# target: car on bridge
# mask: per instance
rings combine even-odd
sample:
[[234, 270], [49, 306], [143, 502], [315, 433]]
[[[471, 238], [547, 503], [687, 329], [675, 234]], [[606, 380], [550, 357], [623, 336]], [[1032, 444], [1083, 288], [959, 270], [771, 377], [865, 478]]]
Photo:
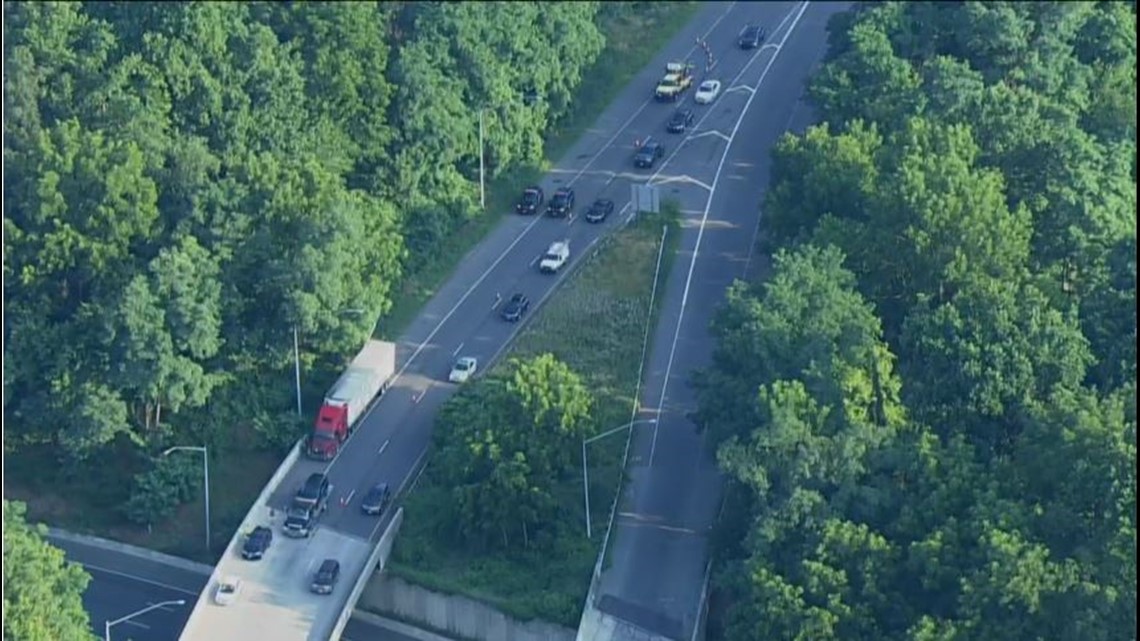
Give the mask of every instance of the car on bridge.
[[217, 605], [226, 606], [230, 605], [237, 601], [241, 591], [242, 585], [240, 578], [231, 576], [225, 577], [220, 580], [216, 589], [214, 600]]
[[318, 594], [327, 595], [332, 593], [339, 579], [340, 573], [340, 565], [338, 561], [334, 559], [325, 559], [320, 566], [315, 575], [310, 588], [313, 593]]
[[361, 511], [367, 515], [379, 515], [383, 513], [391, 499], [391, 493], [388, 483], [378, 483], [372, 486], [362, 499], [361, 506]]
[[283, 528], [286, 535], [295, 538], [306, 538], [310, 536], [321, 515], [327, 508], [327, 502], [331, 489], [327, 474], [315, 472], [308, 477], [303, 485], [298, 491], [287, 511]]
[[262, 559], [265, 553], [271, 545], [273, 536], [272, 531], [269, 527], [261, 526], [256, 526], [247, 537], [242, 548], [242, 558], [253, 561]]

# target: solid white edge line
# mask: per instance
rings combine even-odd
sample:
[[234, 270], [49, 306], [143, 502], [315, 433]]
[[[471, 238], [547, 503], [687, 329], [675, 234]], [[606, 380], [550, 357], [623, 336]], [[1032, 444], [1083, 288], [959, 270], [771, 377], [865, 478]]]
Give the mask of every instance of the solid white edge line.
[[[809, 6], [809, 2], [803, 2], [798, 13], [781, 40], [772, 57], [768, 62], [756, 83], [754, 89], [736, 121], [717, 167], [698, 231], [697, 238], [691, 256], [686, 281], [666, 369], [658, 401], [659, 421], [655, 423], [648, 466], [652, 468], [659, 431], [666, 404], [666, 394], [688, 297], [703, 235], [721, 173], [735, 137], [756, 95], [755, 89], [760, 87], [780, 54], [784, 45], [793, 33], [796, 26]], [[775, 30], [779, 30], [788, 18]]]

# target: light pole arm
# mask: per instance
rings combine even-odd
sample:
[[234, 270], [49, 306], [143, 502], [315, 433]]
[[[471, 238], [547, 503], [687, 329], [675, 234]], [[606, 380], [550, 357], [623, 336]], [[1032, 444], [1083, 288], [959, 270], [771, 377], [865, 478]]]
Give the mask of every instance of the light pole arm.
[[643, 420], [634, 421], [607, 431], [584, 440], [587, 444], [613, 434], [629, 428], [635, 425], [647, 423], [656, 423], [658, 419], [647, 419]]
[[110, 641], [110, 627], [157, 609], [172, 605], [185, 605], [185, 600], [173, 600], [154, 604], [133, 613], [112, 621], [106, 621], [105, 626], [105, 641]]

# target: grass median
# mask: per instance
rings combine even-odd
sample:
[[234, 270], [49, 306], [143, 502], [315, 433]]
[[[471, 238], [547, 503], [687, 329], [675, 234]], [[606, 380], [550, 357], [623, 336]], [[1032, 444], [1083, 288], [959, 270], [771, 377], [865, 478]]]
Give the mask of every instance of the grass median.
[[378, 335], [385, 340], [397, 340], [424, 305], [446, 281], [461, 260], [497, 225], [504, 213], [511, 211], [514, 201], [525, 186], [537, 182], [551, 163], [559, 161], [629, 82], [696, 13], [702, 3], [690, 2], [650, 2], [604, 3], [600, 20], [607, 44], [594, 65], [583, 76], [583, 81], [575, 93], [573, 111], [547, 135], [544, 153], [546, 159], [543, 167], [520, 167], [487, 184], [487, 211], [467, 221], [444, 239], [433, 255], [405, 275], [394, 296], [392, 308], [378, 324]]
[[[626, 424], [633, 409], [647, 324], [654, 323], [659, 298], [650, 306], [655, 274], [659, 277], [658, 293], [670, 265], [671, 248], [677, 236], [676, 209], [671, 206], [665, 214], [645, 216], [605, 239], [531, 321], [493, 370], [504, 366], [510, 357], [527, 358], [549, 352], [572, 368], [595, 395], [597, 424], [604, 430]], [[553, 491], [573, 522], [558, 530], [578, 533], [553, 543], [553, 548], [540, 551], [521, 549], [495, 556], [458, 550], [435, 537], [425, 519], [416, 519], [417, 511], [430, 510], [439, 492], [425, 482], [407, 498], [408, 513], [388, 568], [395, 575], [433, 590], [476, 598], [522, 620], [541, 619], [572, 627], [576, 626], [620, 478], [626, 439], [621, 432], [591, 444], [589, 454], [592, 540], [585, 537], [581, 478], [569, 479]], [[663, 257], [659, 273], [656, 266], [659, 254]], [[662, 227], [672, 228], [663, 240]]]

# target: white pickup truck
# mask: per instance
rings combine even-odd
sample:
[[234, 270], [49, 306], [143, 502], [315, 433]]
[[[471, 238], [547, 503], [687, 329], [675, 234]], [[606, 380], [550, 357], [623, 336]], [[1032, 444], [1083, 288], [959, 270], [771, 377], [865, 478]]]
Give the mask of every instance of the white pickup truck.
[[539, 264], [540, 271], [548, 273], [554, 273], [561, 269], [567, 261], [570, 255], [569, 240], [552, 243], [542, 258]]

